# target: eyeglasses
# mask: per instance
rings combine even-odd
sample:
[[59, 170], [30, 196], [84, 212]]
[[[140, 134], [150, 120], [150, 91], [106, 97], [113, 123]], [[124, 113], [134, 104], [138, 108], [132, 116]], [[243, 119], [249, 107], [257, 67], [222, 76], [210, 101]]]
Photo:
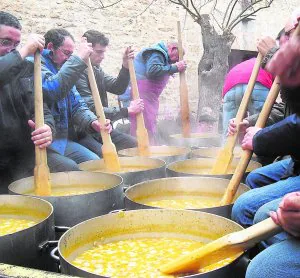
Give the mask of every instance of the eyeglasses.
[[4, 38], [0, 38], [0, 45], [4, 47], [16, 48], [20, 43], [21, 42], [15, 42], [10, 39]]
[[59, 47], [58, 48], [66, 57], [70, 57], [73, 53], [74, 52], [64, 50]]

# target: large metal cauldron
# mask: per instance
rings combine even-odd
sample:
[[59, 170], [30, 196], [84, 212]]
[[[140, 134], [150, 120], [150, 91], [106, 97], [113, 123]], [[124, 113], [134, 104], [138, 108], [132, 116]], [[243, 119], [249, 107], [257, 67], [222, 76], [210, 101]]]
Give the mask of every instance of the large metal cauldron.
[[[150, 146], [149, 151], [150, 149], [150, 153], [147, 157], [157, 158], [163, 160], [168, 164], [172, 162], [180, 160], [184, 160], [188, 158], [190, 153], [190, 149], [185, 147], [169, 146]], [[119, 155], [123, 156], [127, 156], [131, 157], [135, 156], [139, 156], [138, 148], [128, 148], [130, 149], [125, 149], [118, 151]]]
[[[165, 170], [166, 164], [163, 160], [145, 157], [119, 157], [120, 164], [124, 171], [125, 172], [121, 172], [115, 173], [123, 178], [124, 185], [129, 186], [133, 185], [133, 184], [148, 180], [165, 177]], [[103, 159], [99, 160], [93, 160], [85, 162], [79, 164], [79, 168], [84, 171], [97, 172], [106, 172], [106, 168]]]
[[[179, 161], [171, 163], [167, 165], [166, 172], [168, 177], [191, 176], [217, 177], [220, 178], [231, 179], [235, 169], [240, 159], [233, 159], [231, 163], [231, 168], [227, 174], [219, 175], [212, 175], [211, 170], [215, 164], [216, 158], [199, 158], [197, 159], [190, 159], [183, 161]], [[251, 160], [247, 168], [244, 178], [243, 183], [248, 173], [257, 168], [261, 167], [260, 163]]]
[[54, 240], [55, 236], [54, 225], [53, 208], [50, 203], [40, 199], [26, 196], [0, 195], [0, 217], [5, 215], [8, 217], [18, 215], [22, 216], [37, 222], [34, 226], [28, 228], [11, 234], [0, 236], [0, 262], [4, 263], [35, 268], [48, 270], [50, 269], [54, 269], [53, 262], [51, 263], [49, 254], [42, 252], [40, 247], [46, 242], [50, 240]]
[[[217, 158], [222, 148], [220, 147], [200, 147], [202, 148], [197, 148], [192, 150], [190, 154], [190, 157], [193, 158]], [[242, 148], [238, 146], [234, 148], [234, 152], [233, 153], [235, 158], [241, 158], [242, 150]], [[253, 154], [251, 159], [255, 161], [257, 161], [257, 156], [254, 154]]]
[[[91, 248], [95, 240], [111, 239], [116, 241], [116, 237], [124, 239], [133, 237], [145, 233], [145, 237], [157, 237], [161, 234], [165, 237], [170, 234], [172, 238], [176, 234], [182, 237], [188, 238], [191, 236], [200, 238], [209, 241], [229, 233], [241, 230], [241, 226], [234, 222], [225, 218], [215, 215], [203, 212], [183, 210], [165, 210], [158, 209], [154, 210], [139, 210], [116, 213], [94, 218], [79, 224], [69, 230], [60, 238], [58, 246], [61, 268], [62, 273], [84, 277], [106, 277], [91, 273], [76, 267], [71, 262], [77, 254]], [[235, 273], [235, 265], [239, 259], [238, 257], [235, 261], [228, 265], [206, 273], [184, 276], [185, 277], [197, 277], [206, 278], [219, 277], [217, 278], [233, 277], [232, 274]]]
[[[67, 190], [75, 185], [80, 185], [82, 188], [90, 186], [94, 190], [90, 193], [66, 196], [40, 196], [38, 197], [48, 201], [53, 205], [54, 209], [55, 225], [60, 226], [72, 226], [90, 218], [105, 214], [113, 210], [123, 208], [123, 187], [122, 178], [116, 175], [104, 173], [96, 173], [88, 172], [75, 171], [71, 172], [67, 172], [51, 173], [51, 184], [53, 190], [63, 187]], [[33, 177], [29, 177], [13, 182], [9, 187], [9, 191], [14, 194], [29, 195], [33, 194], [34, 190], [34, 182]]]
[[[172, 197], [185, 199], [185, 197], [190, 198], [193, 196], [194, 198], [204, 196], [212, 197], [215, 201], [221, 200], [222, 197], [228, 185], [229, 181], [228, 179], [201, 177], [175, 177], [171, 178], [167, 178], [148, 181], [136, 184], [126, 190], [125, 195], [125, 208], [131, 210], [139, 209], [160, 208], [145, 204], [147, 200], [164, 199], [171, 199]], [[210, 213], [219, 215], [231, 219], [231, 212], [233, 204], [229, 205], [221, 206], [217, 206], [192, 210], [208, 212]], [[246, 185], [241, 183], [235, 196], [235, 199], [245, 192], [249, 190], [249, 189]]]
[[175, 146], [194, 147], [207, 147], [220, 146], [222, 142], [222, 138], [220, 134], [214, 133], [192, 133], [190, 137], [186, 138], [181, 135], [183, 134], [176, 134], [170, 135], [170, 144]]

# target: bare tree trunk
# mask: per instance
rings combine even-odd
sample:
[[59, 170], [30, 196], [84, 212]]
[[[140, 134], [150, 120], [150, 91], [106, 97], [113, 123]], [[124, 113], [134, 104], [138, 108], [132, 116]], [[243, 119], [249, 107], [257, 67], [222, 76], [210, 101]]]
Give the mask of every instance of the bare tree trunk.
[[228, 58], [232, 44], [235, 38], [231, 33], [228, 34], [224, 33], [219, 35], [211, 24], [208, 15], [202, 15], [199, 23], [202, 31], [203, 45], [204, 52], [198, 66], [199, 94], [199, 98], [197, 116], [197, 120], [201, 122], [212, 121], [217, 122], [221, 105], [221, 96], [224, 79], [228, 69]]

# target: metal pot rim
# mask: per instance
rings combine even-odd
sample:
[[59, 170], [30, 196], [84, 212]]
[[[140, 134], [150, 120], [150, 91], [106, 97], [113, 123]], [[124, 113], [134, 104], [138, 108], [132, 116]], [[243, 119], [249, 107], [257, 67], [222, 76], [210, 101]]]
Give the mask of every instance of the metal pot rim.
[[[74, 268], [78, 269], [80, 271], [86, 272], [97, 276], [97, 275], [97, 274], [84, 270], [75, 266], [61, 253], [60, 248], [62, 244], [63, 239], [68, 236], [68, 233], [70, 233], [74, 230], [75, 230], [79, 227], [83, 226], [87, 223], [91, 221], [95, 221], [98, 219], [104, 218], [108, 216], [109, 214], [108, 215], [104, 215], [95, 217], [84, 221], [72, 227], [66, 232], [65, 232], [59, 240], [58, 245], [58, 249], [59, 255], [61, 260], [63, 260], [69, 264]], [[222, 219], [226, 219], [226, 221], [231, 222], [242, 229], [244, 229], [242, 226], [230, 219], [217, 215], [205, 212], [199, 211], [185, 210], [181, 210], [173, 209], [175, 210], [165, 209], [160, 208], [158, 209], [147, 209], [128, 211], [126, 212], [133, 213], [137, 213], [140, 211], [158, 212], [161, 211], [178, 211], [180, 212], [185, 211], [190, 214], [195, 214], [214, 215], [212, 216], [218, 218]], [[242, 254], [235, 259], [230, 263], [228, 265], [222, 266], [211, 271], [203, 273], [198, 273], [186, 276], [181, 276], [184, 278], [195, 277], [200, 275], [204, 275], [225, 267], [226, 267], [231, 264], [235, 264], [243, 255], [245, 252], [242, 253]], [[100, 277], [110, 278], [109, 277], [101, 275], [98, 275]]]
[[50, 211], [47, 216], [38, 221], [37, 223], [32, 226], [21, 230], [13, 233], [2, 235], [4, 236], [0, 236], [0, 239], [11, 236], [12, 235], [16, 235], [28, 230], [36, 228], [36, 226], [40, 225], [43, 222], [48, 220], [53, 215], [54, 211], [53, 205], [49, 202], [46, 200], [33, 196], [16, 195], [4, 194], [2, 195], [0, 195], [0, 199], [3, 198], [20, 198], [33, 199], [38, 201], [39, 202], [44, 203], [50, 207]]

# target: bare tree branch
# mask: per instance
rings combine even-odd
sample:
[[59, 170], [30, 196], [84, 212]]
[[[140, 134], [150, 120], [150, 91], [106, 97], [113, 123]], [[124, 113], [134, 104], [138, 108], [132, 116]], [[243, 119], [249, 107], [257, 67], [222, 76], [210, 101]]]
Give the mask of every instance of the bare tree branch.
[[198, 15], [194, 13], [180, 0], [169, 0], [169, 2], [171, 2], [175, 4], [183, 7], [191, 16], [196, 22], [198, 18]]
[[234, 0], [231, 0], [228, 5], [225, 12], [222, 23], [222, 27], [224, 28], [224, 23], [227, 17], [227, 15], [230, 9], [231, 5], [232, 4]]
[[234, 10], [235, 7], [238, 1], [239, 0], [235, 0], [235, 1], [232, 7], [230, 12], [226, 23], [225, 28], [227, 27], [230, 21], [230, 19]]
[[91, 6], [84, 1], [82, 0], [80, 0], [80, 3], [85, 6], [92, 10], [103, 9], [109, 8], [123, 1], [124, 0], [114, 0], [116, 1], [110, 4], [105, 5], [103, 2], [104, 1], [99, 0], [95, 0], [91, 1], [95, 4], [92, 6]]
[[140, 16], [148, 10], [157, 0], [151, 0], [153, 1], [149, 4], [147, 6], [143, 11], [135, 16], [136, 17]]
[[201, 5], [198, 12], [198, 10], [195, 5], [193, 1], [194, 0], [191, 0], [191, 4], [199, 18], [201, 17], [200, 13]]
[[[256, 13], [260, 10], [264, 9], [269, 8], [272, 3], [275, 0], [270, 0], [269, 2], [265, 1], [269, 4], [255, 8], [255, 5], [260, 3], [261, 2], [265, 0], [258, 0], [253, 3], [249, 5], [238, 15], [237, 15], [235, 19], [234, 18], [230, 24], [229, 23], [228, 30], [231, 32], [234, 27], [244, 19]], [[253, 7], [253, 12], [246, 14], [245, 14], [248, 10], [252, 9]]]

